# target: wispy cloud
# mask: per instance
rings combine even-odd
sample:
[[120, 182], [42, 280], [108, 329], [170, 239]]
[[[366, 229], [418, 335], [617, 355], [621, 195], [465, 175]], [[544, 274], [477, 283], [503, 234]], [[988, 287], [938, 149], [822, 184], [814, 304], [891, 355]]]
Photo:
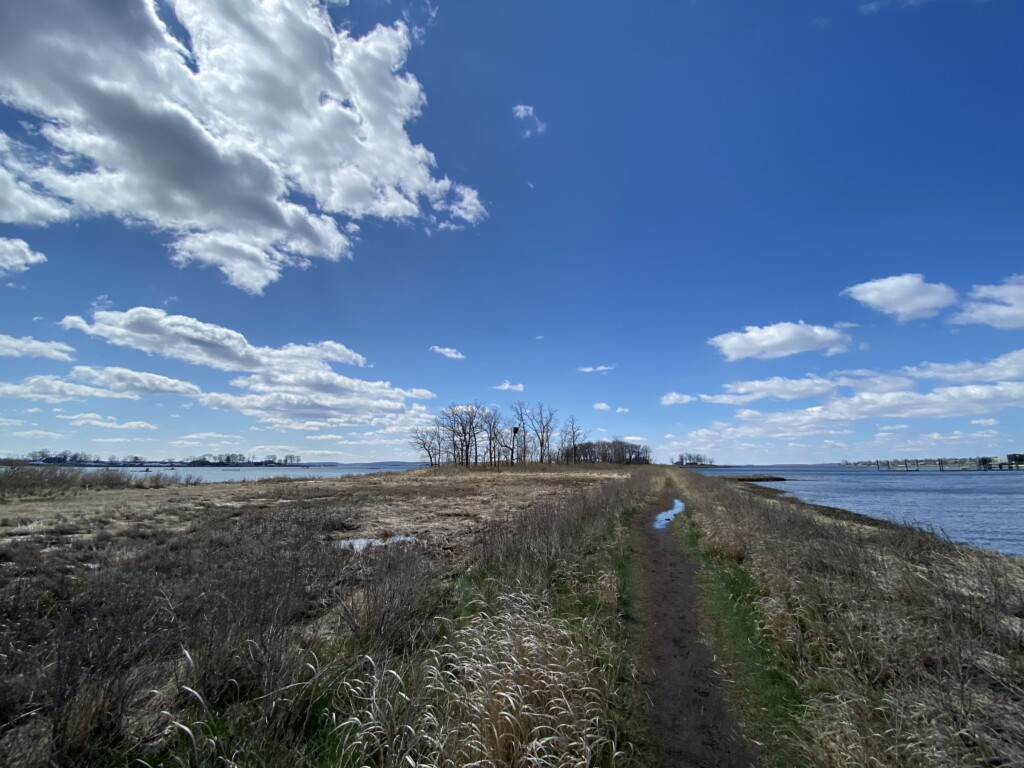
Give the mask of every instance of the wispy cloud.
[[618, 414], [627, 413], [629, 412], [629, 408], [625, 407], [617, 407], [614, 411]]
[[518, 383], [514, 384], [507, 379], [500, 384], [492, 388], [501, 391], [523, 392], [525, 388], [523, 383]]
[[616, 364], [609, 365], [585, 366], [576, 368], [577, 372], [588, 373], [606, 373], [615, 369]]
[[450, 359], [461, 360], [465, 359], [465, 355], [454, 348], [448, 347], [443, 347], [436, 345], [430, 346], [430, 351]]
[[1024, 328], [1024, 275], [1013, 275], [997, 285], [976, 285], [971, 289], [970, 298], [960, 313], [953, 318], [953, 323], [966, 324], [983, 324], [1002, 329], [1013, 329]]
[[602, 402], [598, 402], [593, 404], [593, 409], [600, 411], [610, 411], [611, 407], [608, 403]]
[[72, 426], [88, 426], [120, 430], [144, 429], [151, 430], [156, 430], [157, 426], [145, 421], [118, 422], [113, 416], [102, 416], [96, 413], [81, 413], [73, 415], [57, 415], [59, 419], [69, 420]]
[[61, 361], [70, 361], [75, 350], [70, 345], [60, 342], [49, 342], [36, 340], [32, 337], [24, 337], [18, 338], [0, 334], [0, 356], [17, 357], [29, 357], [46, 358]]
[[535, 113], [534, 106], [523, 104], [518, 104], [513, 107], [512, 111], [515, 118], [524, 123], [523, 134], [524, 138], [528, 138], [534, 134], [542, 134], [546, 132], [547, 126]]

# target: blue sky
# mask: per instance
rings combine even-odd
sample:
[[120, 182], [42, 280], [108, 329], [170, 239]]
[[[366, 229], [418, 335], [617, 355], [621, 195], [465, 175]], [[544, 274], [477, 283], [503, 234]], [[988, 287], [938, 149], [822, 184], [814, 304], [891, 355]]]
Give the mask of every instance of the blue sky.
[[228, 452], [342, 461], [416, 459], [406, 435], [449, 403], [541, 401], [578, 420], [596, 438], [619, 436], [647, 443], [660, 461], [687, 450], [732, 463], [806, 462], [903, 456], [964, 456], [1024, 450], [1024, 103], [1023, 4], [1006, 0], [603, 3], [242, 2], [238, 0], [39, 0], [0, 8], [0, 456], [45, 449], [164, 458]]

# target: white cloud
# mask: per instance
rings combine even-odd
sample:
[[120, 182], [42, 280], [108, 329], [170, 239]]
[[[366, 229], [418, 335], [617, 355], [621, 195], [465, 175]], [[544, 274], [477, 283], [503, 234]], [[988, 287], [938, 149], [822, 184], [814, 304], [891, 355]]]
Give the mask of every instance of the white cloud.
[[614, 370], [616, 366], [614, 363], [610, 365], [586, 366], [576, 368], [576, 371], [584, 373], [605, 373]]
[[194, 384], [156, 374], [136, 371], [120, 367], [104, 367], [76, 366], [72, 369], [71, 377], [111, 391], [128, 394], [133, 396], [159, 394], [173, 394], [189, 396], [198, 396], [201, 392], [200, 388]]
[[138, 394], [122, 392], [68, 382], [56, 376], [48, 375], [27, 377], [19, 383], [0, 382], [0, 396], [26, 399], [51, 403], [62, 402], [93, 397], [105, 398], [138, 399]]
[[270, 368], [308, 369], [326, 372], [330, 361], [362, 366], [367, 363], [363, 356], [334, 341], [327, 341], [304, 345], [289, 344], [278, 348], [253, 346], [237, 331], [182, 315], [170, 315], [158, 308], [136, 307], [127, 311], [99, 311], [94, 313], [92, 325], [79, 316], [67, 316], [59, 323], [66, 329], [74, 329], [103, 338], [111, 343], [226, 371], [241, 371]]
[[998, 419], [990, 418], [974, 419], [970, 423], [975, 425], [989, 427], [1000, 425], [1000, 421]]
[[465, 355], [454, 348], [448, 347], [443, 347], [436, 345], [431, 345], [430, 351], [448, 358], [450, 359], [461, 360], [465, 359]]
[[[32, 251], [27, 242], [22, 239], [0, 238], [0, 276], [24, 273], [31, 266], [47, 262], [46, 257], [40, 253]], [[3, 185], [0, 181], [0, 200], [3, 200]]]
[[625, 413], [629, 413], [629, 408], [623, 407], [617, 407], [614, 411], [618, 414]]
[[956, 303], [958, 299], [956, 292], [948, 285], [941, 283], [926, 283], [922, 275], [914, 272], [900, 275], [877, 279], [851, 286], [840, 292], [875, 310], [894, 317], [900, 321], [933, 317], [943, 309]]
[[593, 404], [593, 409], [600, 411], [607, 411], [611, 410], [611, 406], [604, 402], [598, 402]]
[[535, 133], [542, 134], [546, 132], [547, 125], [537, 117], [533, 105], [517, 104], [512, 109], [513, 115], [516, 119], [524, 123], [523, 134], [524, 138], [528, 138]]
[[709, 339], [709, 343], [716, 347], [729, 362], [747, 358], [769, 359], [788, 356], [804, 352], [822, 350], [827, 356], [844, 352], [851, 340], [849, 336], [838, 329], [812, 325], [799, 321], [798, 323], [784, 322], [762, 327], [746, 326], [744, 331], [726, 333]]
[[57, 415], [59, 419], [69, 420], [72, 426], [88, 426], [120, 430], [137, 429], [145, 429], [154, 430], [158, 428], [149, 422], [141, 421], [119, 422], [113, 416], [102, 416], [96, 413], [81, 413], [73, 415]]
[[492, 387], [497, 390], [504, 391], [523, 392], [525, 388], [523, 383], [512, 384], [509, 380], [504, 380], [502, 384]]
[[[334, 340], [277, 347], [254, 346], [239, 332], [186, 316], [170, 315], [159, 309], [138, 307], [125, 312], [106, 311], [94, 313], [92, 325], [77, 315], [64, 318], [61, 325], [106, 339], [111, 343], [223, 371], [246, 373], [229, 382], [238, 392], [207, 392], [188, 382], [122, 368], [75, 367], [73, 377], [104, 384], [106, 390], [92, 389], [94, 396], [138, 397], [140, 392], [188, 395], [207, 407], [239, 411], [274, 427], [315, 431], [326, 426], [374, 426], [397, 423], [410, 427], [427, 420], [423, 406], [406, 406], [406, 399], [433, 399], [434, 393], [421, 388], [401, 389], [386, 381], [369, 381], [345, 376], [334, 371], [330, 362], [364, 365], [366, 359]], [[85, 397], [89, 388], [63, 382], [63, 389], [74, 388]], [[55, 380], [48, 386], [59, 389]]]
[[968, 361], [957, 363], [928, 363], [903, 369], [904, 374], [915, 378], [936, 379], [961, 383], [1018, 379], [1024, 378], [1024, 349], [1019, 349], [1002, 355], [983, 363]]
[[728, 394], [716, 395], [699, 395], [702, 401], [716, 404], [739, 405], [767, 398], [775, 398], [785, 400], [791, 400], [830, 394], [835, 388], [835, 384], [827, 379], [815, 376], [808, 376], [801, 379], [777, 377], [761, 380], [744, 381], [729, 383], [722, 386]]
[[992, 384], [975, 384], [934, 388], [928, 392], [903, 391], [899, 392], [861, 392], [845, 398], [835, 398], [824, 404], [797, 410], [766, 413], [748, 409], [737, 411], [737, 419], [753, 428], [749, 436], [790, 436], [819, 433], [833, 429], [834, 425], [866, 419], [885, 418], [941, 418], [980, 415], [1005, 407], [1021, 407], [1024, 403], [1024, 382], [999, 382]]
[[695, 397], [688, 395], [672, 391], [667, 393], [660, 398], [660, 403], [664, 406], [682, 404], [693, 402]]
[[435, 174], [435, 155], [410, 139], [405, 126], [419, 115], [427, 100], [419, 81], [403, 69], [412, 40], [408, 25], [377, 26], [359, 38], [333, 22], [323, 5], [292, 0], [270, 3], [182, 0], [169, 8], [186, 34], [181, 41], [158, 17], [153, 2], [132, 0], [97, 11], [93, 4], [42, 0], [26, 6], [0, 5], [0, 99], [23, 114], [44, 143], [45, 153], [23, 146], [0, 133], [0, 220], [37, 223], [68, 217], [111, 215], [172, 233], [174, 260], [216, 266], [237, 287], [258, 294], [288, 266], [306, 266], [311, 258], [335, 260], [349, 255], [351, 242], [335, 219], [440, 217], [473, 223], [486, 214], [475, 190]]
[[40, 439], [59, 440], [63, 438], [62, 434], [44, 430], [26, 430], [11, 433], [13, 437]]
[[0, 356], [17, 357], [39, 357], [62, 361], [71, 361], [75, 349], [66, 343], [38, 341], [32, 337], [25, 337], [17, 338], [6, 335], [0, 333]]
[[959, 314], [954, 317], [952, 322], [962, 324], [983, 324], [1002, 329], [1013, 329], [1024, 328], [1024, 275], [1013, 275], [997, 285], [974, 285], [970, 293], [970, 299]]
[[628, 442], [639, 443], [646, 442], [647, 438], [643, 436], [627, 435], [622, 439]]
[[0, 417], [0, 427], [5, 427], [18, 426], [24, 423], [23, 421], [18, 419], [12, 419], [4, 418]]

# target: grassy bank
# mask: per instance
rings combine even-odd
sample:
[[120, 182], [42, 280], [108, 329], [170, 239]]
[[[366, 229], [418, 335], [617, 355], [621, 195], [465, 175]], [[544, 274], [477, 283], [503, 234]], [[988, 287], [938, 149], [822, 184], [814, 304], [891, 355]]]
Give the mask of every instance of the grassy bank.
[[198, 476], [193, 474], [164, 471], [133, 473], [127, 470], [114, 468], [103, 468], [92, 470], [74, 466], [49, 465], [45, 466], [16, 465], [0, 467], [0, 503], [16, 498], [23, 499], [78, 493], [93, 490], [139, 488], [161, 488], [180, 485], [194, 485], [200, 482]]
[[680, 472], [677, 480], [688, 510], [678, 534], [701, 562], [706, 588], [705, 606], [712, 638], [735, 682], [752, 736], [765, 743], [775, 765], [912, 766], [1017, 765], [1024, 759], [1024, 565], [1021, 561], [953, 543], [919, 529], [811, 507], [792, 500], [767, 497], [718, 478]]
[[[69, 513], [35, 519], [6, 517], [0, 565], [0, 761], [10, 766], [76, 765], [373, 765], [621, 765], [632, 761], [634, 670], [618, 614], [625, 600], [620, 581], [629, 541], [621, 517], [650, 491], [648, 476], [543, 473], [542, 478], [409, 475], [409, 479], [260, 484], [250, 503], [219, 498], [184, 515], [186, 496], [176, 491], [153, 504], [146, 519], [132, 521], [131, 490], [117, 506], [90, 520], [113, 520], [102, 536]], [[402, 507], [431, 509], [436, 530], [416, 529], [419, 541], [355, 551], [333, 543], [356, 532], [386, 533], [367, 519], [401, 522]], [[451, 528], [450, 515], [457, 514], [463, 528]], [[516, 491], [526, 502], [507, 507]], [[329, 497], [330, 488], [350, 489]]]

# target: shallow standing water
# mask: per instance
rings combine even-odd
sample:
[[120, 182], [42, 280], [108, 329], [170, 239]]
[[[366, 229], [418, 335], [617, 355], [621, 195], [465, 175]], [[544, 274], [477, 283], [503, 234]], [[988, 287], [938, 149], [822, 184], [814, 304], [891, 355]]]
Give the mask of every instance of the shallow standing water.
[[765, 473], [785, 477], [785, 482], [760, 483], [766, 487], [777, 488], [806, 502], [837, 507], [878, 518], [909, 523], [941, 533], [955, 541], [973, 544], [1010, 555], [1024, 556], [1024, 471], [944, 471], [923, 468], [917, 472], [879, 471], [873, 467], [855, 467], [835, 465], [773, 465], [708, 469], [700, 471], [710, 474], [740, 475]]
[[653, 528], [660, 529], [667, 528], [668, 525], [676, 516], [684, 511], [685, 507], [684, 503], [677, 498], [673, 503], [672, 508], [657, 515], [652, 525]]

